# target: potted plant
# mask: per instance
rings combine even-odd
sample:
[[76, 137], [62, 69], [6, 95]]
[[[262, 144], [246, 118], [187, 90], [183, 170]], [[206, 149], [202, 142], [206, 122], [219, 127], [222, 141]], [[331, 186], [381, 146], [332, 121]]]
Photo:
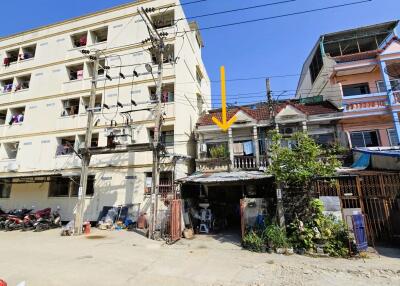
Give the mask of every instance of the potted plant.
[[289, 246], [288, 243], [284, 229], [276, 225], [269, 225], [264, 231], [263, 236], [265, 239], [267, 243], [270, 248], [274, 248], [275, 250], [278, 254], [282, 254], [286, 252], [286, 248]]

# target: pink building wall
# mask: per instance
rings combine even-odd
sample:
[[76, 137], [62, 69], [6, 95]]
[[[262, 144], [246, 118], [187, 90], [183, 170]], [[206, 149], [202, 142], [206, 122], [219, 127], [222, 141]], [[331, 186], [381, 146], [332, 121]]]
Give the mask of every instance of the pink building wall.
[[347, 85], [363, 83], [369, 83], [370, 92], [372, 93], [376, 93], [378, 92], [376, 82], [382, 80], [380, 70], [377, 66], [374, 71], [369, 73], [356, 74], [343, 76], [338, 76], [335, 78], [337, 83], [340, 83], [343, 87], [343, 85]]

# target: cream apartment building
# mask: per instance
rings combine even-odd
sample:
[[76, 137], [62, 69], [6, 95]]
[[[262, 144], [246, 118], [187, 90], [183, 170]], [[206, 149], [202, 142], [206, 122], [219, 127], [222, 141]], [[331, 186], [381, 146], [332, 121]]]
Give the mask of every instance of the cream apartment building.
[[[166, 147], [166, 155], [162, 160], [161, 190], [167, 191], [171, 189], [173, 180], [185, 176], [193, 170], [190, 158], [195, 156], [192, 133], [199, 116], [210, 107], [211, 98], [210, 83], [201, 56], [203, 44], [196, 23], [187, 21], [178, 0], [141, 0], [102, 11], [1, 38], [0, 44], [0, 207], [5, 210], [33, 206], [37, 209], [60, 206], [63, 220], [72, 220], [77, 200], [81, 161], [74, 151], [84, 142], [93, 63], [80, 50], [101, 50], [102, 59], [101, 66], [110, 66], [109, 70], [100, 68], [97, 93], [92, 146], [107, 146], [107, 130], [112, 122], [132, 136], [120, 138], [121, 144], [147, 143], [152, 141], [154, 122], [153, 109], [154, 105], [155, 83], [151, 74], [145, 69], [145, 63], [152, 63], [155, 78], [158, 65], [150, 50], [151, 44], [141, 42], [149, 37], [146, 26], [137, 11], [138, 7], [157, 8], [150, 15], [161, 32], [167, 32], [168, 55], [164, 65], [163, 108], [164, 122], [162, 139]], [[144, 213], [149, 207], [149, 197], [146, 193], [149, 188], [152, 168], [152, 153], [150, 151], [100, 155], [92, 157], [89, 174], [85, 219], [96, 220], [103, 207], [135, 203], [140, 203]], [[121, 113], [137, 109], [128, 116]]]

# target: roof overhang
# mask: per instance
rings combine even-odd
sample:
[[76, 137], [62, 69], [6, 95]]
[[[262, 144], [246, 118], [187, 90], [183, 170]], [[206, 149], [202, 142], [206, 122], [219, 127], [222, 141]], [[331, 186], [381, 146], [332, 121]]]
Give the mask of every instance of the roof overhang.
[[41, 183], [49, 180], [48, 179], [48, 178], [53, 177], [60, 177], [63, 175], [59, 173], [49, 172], [39, 172], [37, 173], [18, 173], [8, 174], [10, 173], [4, 174], [0, 174], [0, 181], [12, 180], [13, 183]]
[[176, 180], [179, 182], [185, 184], [216, 184], [225, 183], [232, 184], [244, 182], [263, 180], [272, 178], [273, 176], [267, 174], [263, 172], [255, 171], [237, 171], [233, 172], [225, 172], [203, 173], [196, 173], [190, 176]]
[[368, 59], [370, 60], [364, 60], [355, 62], [351, 62], [338, 64], [334, 66], [332, 76], [330, 77], [338, 76], [342, 76], [358, 74], [367, 73], [374, 71], [378, 64], [377, 60], [373, 59]]

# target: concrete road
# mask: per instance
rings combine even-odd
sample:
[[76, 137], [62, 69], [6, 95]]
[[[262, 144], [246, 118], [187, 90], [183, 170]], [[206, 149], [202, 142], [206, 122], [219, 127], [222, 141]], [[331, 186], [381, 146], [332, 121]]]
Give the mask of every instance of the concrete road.
[[352, 285], [400, 285], [400, 252], [389, 249], [383, 250], [384, 256], [379, 257], [375, 256], [365, 260], [327, 259], [319, 259], [295, 255], [287, 256], [272, 254], [256, 254], [241, 249], [239, 245], [230, 242], [227, 238], [204, 236], [191, 240], [183, 240], [171, 246], [158, 242], [150, 241], [137, 234], [124, 231], [94, 231], [90, 237], [60, 237], [58, 229], [42, 233], [0, 232], [0, 279], [7, 281], [9, 286], [13, 286], [22, 281], [26, 281], [26, 286], [88, 285], [100, 286], [105, 285], [175, 285], [286, 285]]

